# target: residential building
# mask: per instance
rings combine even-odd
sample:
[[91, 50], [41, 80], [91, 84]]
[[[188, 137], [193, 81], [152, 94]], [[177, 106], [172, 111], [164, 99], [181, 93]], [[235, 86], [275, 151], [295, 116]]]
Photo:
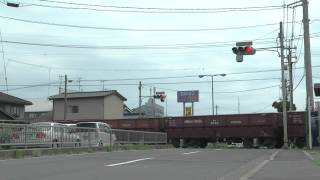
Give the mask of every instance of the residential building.
[[27, 105], [31, 105], [33, 104], [29, 101], [16, 97], [10, 95], [5, 93], [0, 92], [0, 117], [1, 119], [16, 120], [23, 120], [25, 115], [25, 106]]
[[29, 106], [26, 107], [25, 111], [25, 120], [28, 122], [49, 122], [53, 120], [52, 115], [52, 106], [53, 106], [51, 101], [47, 99], [39, 98], [32, 98], [34, 99], [29, 99], [33, 104]]
[[[67, 93], [67, 105], [66, 120], [87, 120], [110, 119], [123, 119], [124, 103], [127, 99], [115, 90], [111, 90], [109, 91], [104, 91], [82, 92], [77, 92]], [[64, 120], [64, 110], [65, 104], [64, 93], [60, 94], [49, 97], [49, 100], [53, 100], [53, 121]]]
[[164, 107], [155, 103], [153, 98], [149, 98], [149, 100], [143, 105], [139, 108], [134, 108], [133, 111], [134, 114], [138, 114], [140, 113], [142, 117], [159, 117], [163, 117], [164, 115]]

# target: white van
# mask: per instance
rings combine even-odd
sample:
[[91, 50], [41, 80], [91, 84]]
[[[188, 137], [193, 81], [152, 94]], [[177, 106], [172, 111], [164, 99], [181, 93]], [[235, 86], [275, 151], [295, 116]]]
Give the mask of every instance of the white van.
[[87, 146], [98, 146], [100, 147], [104, 146], [113, 145], [116, 139], [115, 135], [113, 134], [111, 129], [109, 125], [105, 123], [99, 122], [81, 122], [76, 124], [78, 128], [77, 130], [81, 140], [82, 145]]

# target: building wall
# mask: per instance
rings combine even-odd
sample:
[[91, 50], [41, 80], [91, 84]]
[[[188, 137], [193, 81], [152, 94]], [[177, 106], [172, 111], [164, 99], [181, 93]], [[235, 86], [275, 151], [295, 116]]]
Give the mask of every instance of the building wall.
[[[104, 117], [103, 109], [104, 99], [101, 97], [97, 97], [95, 98], [78, 98], [68, 99], [68, 107], [67, 120], [96, 119], [103, 119]], [[64, 99], [54, 99], [53, 102], [54, 111], [53, 114], [53, 120], [63, 120], [64, 118]], [[78, 111], [77, 113], [73, 113], [71, 109], [71, 106], [78, 106]]]
[[[142, 116], [145, 117], [153, 117], [153, 110], [155, 114], [155, 117], [163, 117], [164, 115], [164, 107], [155, 103], [153, 105], [153, 99], [150, 98], [145, 104], [141, 106], [141, 113], [145, 114]], [[137, 108], [135, 108], [134, 111], [135, 113], [139, 113], [139, 107]]]
[[16, 119], [20, 120], [24, 119], [25, 107], [24, 105], [20, 105], [8, 104], [0, 104], [0, 108], [4, 111], [12, 116]]
[[124, 113], [123, 104], [123, 100], [118, 97], [119, 96], [113, 95], [109, 95], [111, 96], [106, 96], [104, 99], [104, 119], [122, 119], [123, 117], [123, 111]]

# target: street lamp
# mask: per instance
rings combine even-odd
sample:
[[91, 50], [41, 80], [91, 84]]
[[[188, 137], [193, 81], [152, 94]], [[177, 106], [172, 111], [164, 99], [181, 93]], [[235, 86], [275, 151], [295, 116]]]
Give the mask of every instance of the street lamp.
[[213, 82], [213, 78], [216, 76], [221, 76], [223, 77], [227, 75], [225, 74], [207, 74], [203, 75], [199, 75], [198, 77], [200, 78], [207, 77], [211, 77], [211, 86], [212, 84], [211, 88], [212, 102], [212, 115], [214, 115], [214, 93]]

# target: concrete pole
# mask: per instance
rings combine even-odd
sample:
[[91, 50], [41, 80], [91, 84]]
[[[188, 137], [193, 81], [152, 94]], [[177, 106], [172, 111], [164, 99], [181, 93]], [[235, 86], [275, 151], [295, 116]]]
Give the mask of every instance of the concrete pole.
[[308, 146], [311, 151], [312, 148], [312, 133], [311, 120], [312, 122], [311, 111], [312, 111], [310, 101], [310, 97], [309, 97], [307, 102], [308, 102], [307, 106], [308, 118]]
[[139, 118], [141, 118], [141, 113], [142, 99], [142, 91], [141, 93], [142, 89], [142, 83], [143, 82], [139, 81], [139, 88], [138, 86], [139, 92]]
[[284, 70], [285, 66], [284, 61], [284, 40], [283, 25], [281, 21], [280, 24], [280, 32], [279, 36], [280, 40], [280, 46], [281, 52], [280, 50], [281, 62], [281, 68], [282, 86], [282, 92], [283, 116], [283, 136], [284, 144], [283, 146], [286, 150], [288, 147], [288, 142], [287, 125], [287, 115], [286, 94], [286, 90], [285, 75]]
[[153, 112], [153, 118], [155, 118], [155, 113], [156, 115], [155, 110], [155, 100], [154, 96], [156, 95], [156, 89], [154, 86], [153, 91], [153, 102], [152, 106]]
[[213, 81], [214, 75], [211, 75], [211, 82], [212, 88], [211, 86], [212, 100], [212, 115], [216, 114], [214, 112], [214, 92]]
[[305, 65], [306, 81], [306, 89], [307, 99], [306, 97], [307, 103], [306, 103], [308, 106], [308, 97], [310, 97], [310, 103], [312, 112], [314, 109], [314, 104], [313, 89], [312, 72], [311, 53], [310, 43], [309, 24], [309, 19], [308, 4], [308, 0], [302, 0], [303, 12], [303, 16], [304, 36], [304, 61]]
[[289, 85], [289, 95], [290, 107], [290, 111], [293, 111], [293, 80], [292, 65], [293, 65], [292, 60], [292, 52], [290, 46], [289, 48], [288, 60], [289, 70], [289, 80], [290, 78]]
[[240, 99], [238, 95], [238, 114], [240, 114]]
[[68, 120], [67, 119], [67, 75], [65, 75], [65, 85], [64, 90], [65, 88], [64, 93], [64, 121]]
[[216, 113], [214, 114], [218, 115], [218, 105], [215, 106], [216, 110]]

